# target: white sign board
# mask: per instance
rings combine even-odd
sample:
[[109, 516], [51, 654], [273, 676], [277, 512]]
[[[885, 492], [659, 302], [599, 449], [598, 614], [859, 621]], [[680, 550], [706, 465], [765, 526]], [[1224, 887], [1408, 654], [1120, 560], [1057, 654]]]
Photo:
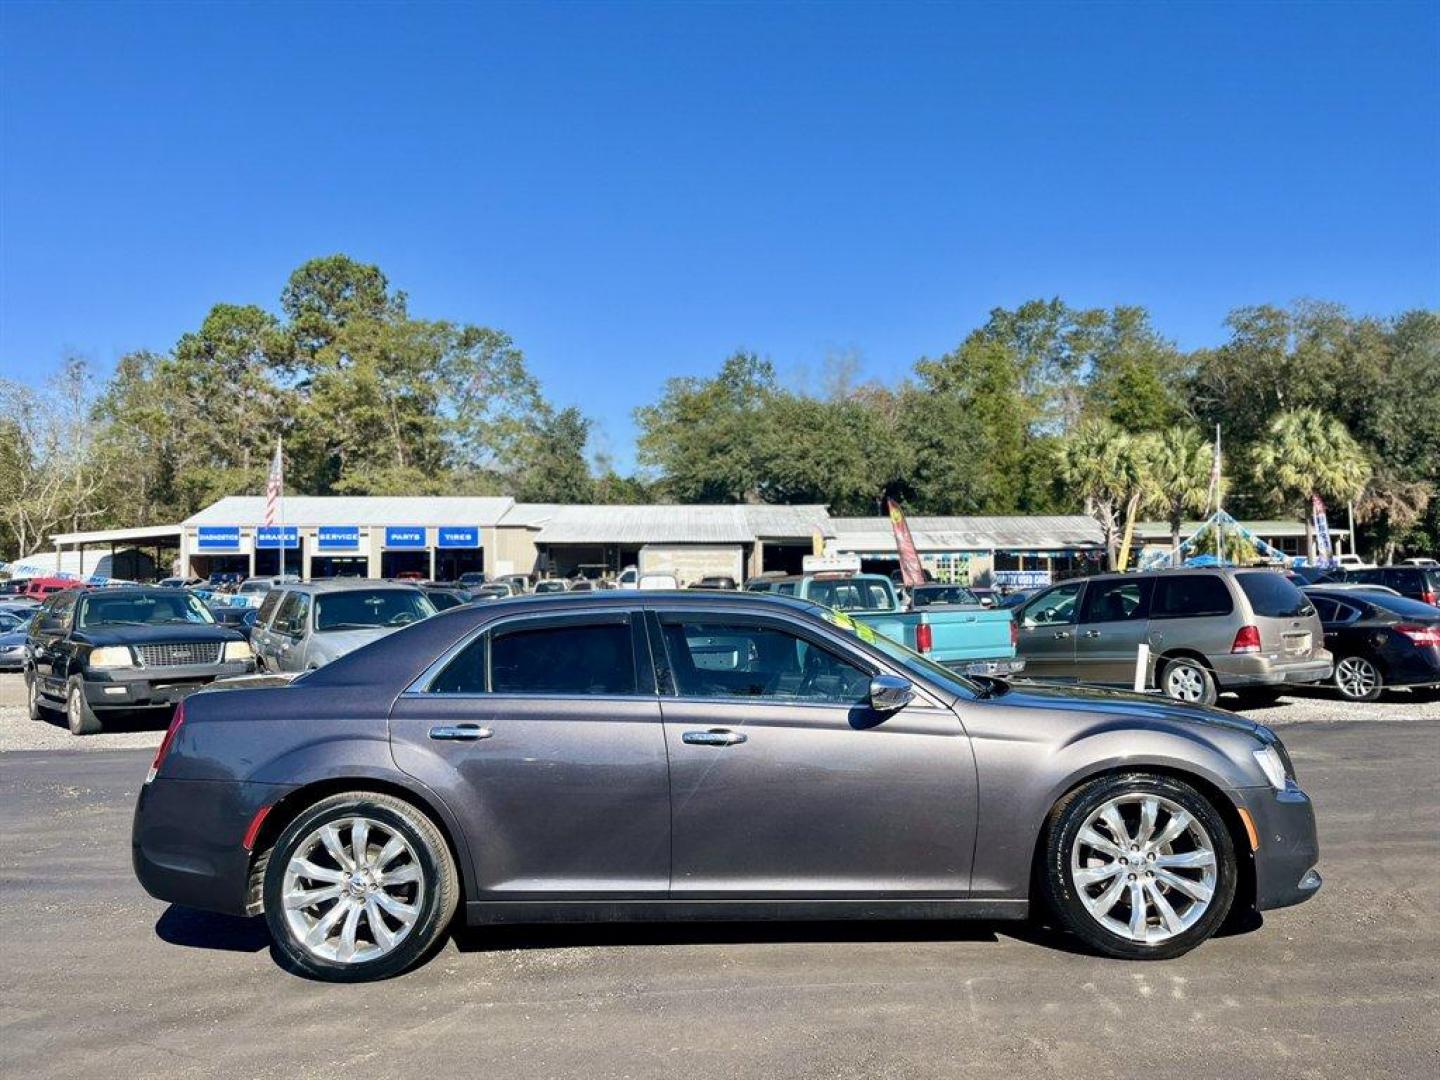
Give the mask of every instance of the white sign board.
[[861, 561], [858, 555], [851, 553], [847, 554], [807, 555], [802, 558], [802, 571], [807, 574], [818, 573], [861, 573]]

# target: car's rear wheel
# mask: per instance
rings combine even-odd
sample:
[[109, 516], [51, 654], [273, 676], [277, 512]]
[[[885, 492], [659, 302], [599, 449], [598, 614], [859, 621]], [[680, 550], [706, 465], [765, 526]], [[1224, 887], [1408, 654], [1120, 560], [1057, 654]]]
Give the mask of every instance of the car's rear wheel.
[[1177, 657], [1166, 661], [1161, 672], [1160, 687], [1167, 697], [1190, 704], [1215, 704], [1218, 692], [1214, 677], [1206, 667], [1198, 661], [1187, 657]]
[[1369, 702], [1378, 699], [1383, 689], [1383, 677], [1377, 665], [1366, 657], [1356, 655], [1341, 658], [1335, 665], [1333, 676], [1334, 685], [1341, 695], [1348, 700]]
[[1059, 923], [1096, 952], [1123, 959], [1169, 959], [1183, 954], [1211, 936], [1225, 920], [1234, 897], [1238, 874], [1235, 852], [1228, 828], [1212, 804], [1191, 786], [1171, 777], [1147, 773], [1103, 777], [1075, 791], [1055, 809], [1048, 829], [1042, 887]]
[[32, 672], [27, 680], [27, 697], [29, 718], [33, 721], [49, 721], [52, 710], [46, 703], [40, 689], [40, 680], [38, 674]]
[[300, 973], [329, 981], [352, 982], [384, 978], [400, 973], [425, 958], [439, 942], [455, 913], [459, 895], [458, 875], [449, 847], [433, 822], [413, 805], [394, 797], [377, 793], [353, 792], [328, 797], [301, 813], [281, 834], [269, 856], [264, 879], [265, 917], [280, 953]]
[[70, 732], [77, 736], [99, 733], [103, 726], [86, 699], [83, 683], [79, 678], [72, 678], [67, 686], [66, 709], [66, 718]]

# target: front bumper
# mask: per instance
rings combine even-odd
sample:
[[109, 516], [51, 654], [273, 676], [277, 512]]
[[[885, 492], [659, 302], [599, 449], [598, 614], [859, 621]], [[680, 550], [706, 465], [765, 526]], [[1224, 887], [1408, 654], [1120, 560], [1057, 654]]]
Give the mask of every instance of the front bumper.
[[1263, 911], [1302, 903], [1315, 895], [1322, 883], [1316, 868], [1319, 852], [1313, 807], [1308, 796], [1292, 780], [1282, 792], [1267, 786], [1244, 789], [1238, 793], [1241, 805], [1248, 811], [1255, 825], [1259, 846], [1254, 855], [1256, 882], [1256, 908]]
[[84, 681], [85, 696], [92, 709], [157, 707], [171, 705], [220, 678], [249, 674], [255, 672], [255, 661], [248, 660], [182, 667], [120, 669], [87, 672]]
[[1249, 654], [1229, 655], [1213, 659], [1215, 674], [1221, 690], [1240, 687], [1298, 685], [1318, 683], [1328, 679], [1333, 671], [1333, 656], [1326, 650], [1317, 650], [1315, 659], [1300, 661], [1285, 661], [1262, 655]]
[[266, 784], [176, 780], [160, 777], [141, 787], [132, 824], [132, 863], [137, 878], [148, 894], [163, 901], [234, 915], [249, 914], [249, 874], [251, 853], [243, 847], [244, 834], [256, 812], [263, 806], [272, 805], [294, 788]]

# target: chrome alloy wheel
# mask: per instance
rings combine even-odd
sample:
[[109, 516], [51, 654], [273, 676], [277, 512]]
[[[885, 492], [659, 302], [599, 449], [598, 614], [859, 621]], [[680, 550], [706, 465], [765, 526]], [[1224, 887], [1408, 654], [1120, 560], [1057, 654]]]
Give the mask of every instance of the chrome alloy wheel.
[[356, 817], [327, 822], [310, 833], [294, 848], [281, 885], [285, 919], [298, 945], [317, 957], [342, 964], [374, 960], [390, 953], [413, 929], [424, 903], [424, 874], [414, 847], [392, 827], [372, 818]]
[[1371, 662], [1362, 657], [1352, 656], [1341, 660], [1336, 668], [1335, 675], [1336, 685], [1347, 698], [1362, 699], [1374, 693], [1380, 682], [1379, 673]]
[[1154, 794], [1123, 794], [1103, 804], [1087, 818], [1072, 844], [1070, 869], [1076, 892], [1089, 915], [1109, 932], [1135, 943], [1156, 944], [1194, 927], [1209, 908], [1217, 885], [1217, 860], [1213, 842], [1201, 823], [1177, 803]]
[[1187, 664], [1183, 665], [1171, 663], [1165, 677], [1165, 688], [1167, 696], [1173, 699], [1189, 703], [1199, 703], [1204, 699], [1205, 689], [1203, 676], [1196, 668]]

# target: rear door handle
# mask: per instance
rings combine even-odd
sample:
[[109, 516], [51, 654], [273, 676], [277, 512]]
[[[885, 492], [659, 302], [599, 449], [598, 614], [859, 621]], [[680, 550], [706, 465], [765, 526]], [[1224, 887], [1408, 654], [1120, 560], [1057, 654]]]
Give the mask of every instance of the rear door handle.
[[1085, 631], [1084, 636], [1088, 638], [1097, 638], [1101, 636], [1101, 632], [1097, 630], [1092, 629]]
[[698, 745], [727, 746], [745, 742], [748, 738], [745, 734], [722, 729], [713, 729], [706, 731], [690, 731], [683, 733], [682, 740], [685, 744]]
[[429, 731], [429, 738], [435, 740], [472, 741], [491, 738], [494, 734], [492, 729], [474, 724], [461, 724], [459, 725], [444, 725], [432, 727]]
[[1069, 631], [1056, 631], [1053, 635], [1055, 639], [1066, 639], [1070, 637]]

